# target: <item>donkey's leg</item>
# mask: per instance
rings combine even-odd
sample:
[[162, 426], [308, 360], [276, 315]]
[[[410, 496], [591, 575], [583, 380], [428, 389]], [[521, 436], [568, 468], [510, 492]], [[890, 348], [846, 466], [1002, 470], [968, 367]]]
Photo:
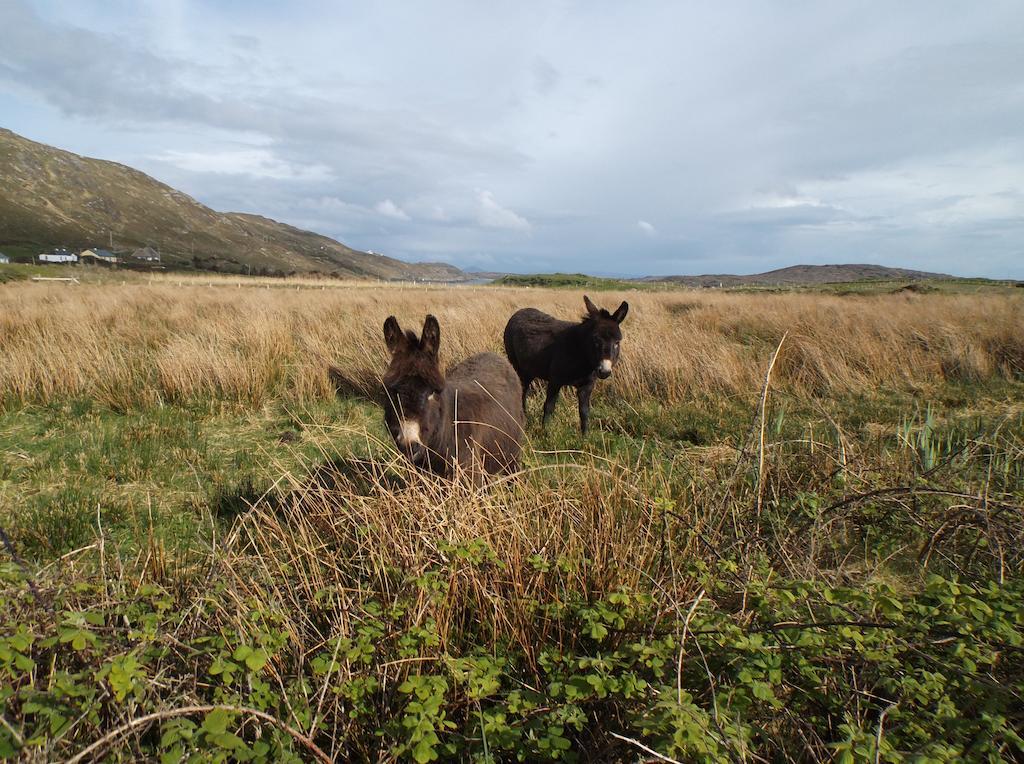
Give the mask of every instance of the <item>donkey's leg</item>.
[[584, 436], [587, 433], [589, 420], [590, 400], [595, 382], [592, 380], [578, 388], [578, 402], [581, 432]]
[[532, 378], [520, 376], [520, 379], [522, 387], [522, 401], [524, 416], [527, 409], [527, 399], [530, 387], [532, 383]]
[[544, 404], [542, 426], [546, 426], [549, 419], [553, 413], [555, 406], [557, 402], [561, 386], [553, 382], [549, 382], [548, 386], [546, 399]]

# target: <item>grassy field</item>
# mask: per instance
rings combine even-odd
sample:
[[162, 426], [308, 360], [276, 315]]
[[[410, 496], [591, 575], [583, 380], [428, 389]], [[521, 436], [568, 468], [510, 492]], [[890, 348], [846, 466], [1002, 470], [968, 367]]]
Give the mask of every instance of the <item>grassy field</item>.
[[591, 436], [580, 438], [571, 394], [546, 432], [539, 429], [540, 395], [531, 397], [523, 472], [483, 488], [438, 482], [409, 470], [389, 443], [375, 398], [386, 355], [380, 326], [391, 312], [411, 327], [432, 311], [442, 324], [442, 364], [500, 346], [503, 324], [515, 309], [531, 304], [568, 319], [583, 314], [581, 293], [562, 288], [384, 286], [366, 283], [99, 274], [73, 286], [17, 280], [0, 285], [0, 693], [0, 758], [126, 761], [450, 760], [511, 761], [1015, 760], [1024, 749], [1024, 289], [856, 293], [729, 293], [718, 291], [602, 291], [595, 299], [607, 308], [629, 299], [621, 364], [595, 394]]
[[[838, 296], [859, 296], [907, 293], [920, 294], [940, 292], [948, 294], [963, 294], [982, 293], [987, 295], [1012, 293], [1014, 289], [1024, 286], [1024, 282], [975, 278], [950, 278], [921, 279], [866, 279], [854, 281], [832, 281], [798, 284], [728, 284], [722, 288], [716, 283], [713, 288], [729, 293], [775, 293], [779, 294], [816, 293]], [[585, 274], [509, 274], [496, 279], [493, 283], [498, 286], [552, 288], [596, 291], [676, 291], [689, 288], [697, 289], [676, 281], [636, 280], [590, 276]]]
[[572, 289], [585, 289], [595, 291], [624, 290], [644, 290], [665, 289], [667, 285], [654, 283], [593, 276], [578, 273], [574, 274], [555, 273], [553, 274], [508, 274], [500, 277], [493, 282], [496, 286], [557, 288]]

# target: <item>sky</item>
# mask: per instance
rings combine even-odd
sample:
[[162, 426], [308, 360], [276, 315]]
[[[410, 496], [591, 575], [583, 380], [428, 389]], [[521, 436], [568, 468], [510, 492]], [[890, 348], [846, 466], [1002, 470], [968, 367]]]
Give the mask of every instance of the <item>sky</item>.
[[628, 2], [270, 2], [266, 0], [53, 0], [0, 0], [0, 125], [34, 140], [137, 168], [219, 210], [257, 213], [335, 238], [351, 246], [413, 261], [444, 261], [473, 270], [643, 275], [757, 272], [795, 264], [872, 263], [965, 275], [1024, 278], [1024, 2], [989, 2]]

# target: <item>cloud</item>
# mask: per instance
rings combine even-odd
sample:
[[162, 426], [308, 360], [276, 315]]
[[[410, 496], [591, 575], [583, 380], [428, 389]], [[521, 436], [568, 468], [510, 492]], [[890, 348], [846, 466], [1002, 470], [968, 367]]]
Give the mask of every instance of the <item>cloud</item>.
[[402, 208], [397, 205], [390, 199], [386, 199], [373, 206], [376, 212], [385, 217], [405, 221], [409, 221], [410, 217]]
[[[0, 82], [7, 81], [13, 88], [37, 94], [68, 116], [137, 124], [172, 124], [265, 135], [283, 151], [301, 153], [306, 164], [317, 154], [333, 153], [336, 158], [354, 159], [349, 168], [374, 167], [373, 156], [387, 153], [394, 157], [416, 156], [418, 161], [518, 163], [524, 158], [514, 149], [495, 143], [486, 135], [457, 130], [395, 102], [377, 103], [360, 88], [339, 93], [336, 82], [325, 88], [297, 87], [280, 67], [268, 62], [270, 81], [258, 70], [248, 75], [235, 57], [239, 39], [247, 38], [249, 48], [258, 48], [259, 38], [219, 29], [218, 45], [203, 46], [203, 29], [181, 41], [185, 55], [132, 39], [44, 18], [27, 3], [13, 0], [0, 5], [0, 26], [19, 30], [0, 50]], [[103, 55], [81, 56], [81, 50], [103, 50]], [[223, 47], [226, 52], [223, 58], [216, 53]]]
[[561, 78], [559, 71], [545, 58], [539, 56], [534, 59], [532, 67], [532, 72], [535, 91], [541, 95], [548, 95], [554, 91], [558, 85]]
[[827, 208], [832, 206], [815, 197], [803, 196], [797, 193], [770, 193], [766, 194], [756, 194], [744, 209], [767, 209], [810, 208]]
[[[926, 3], [807, 4], [782, 12], [750, 0], [726, 7], [660, 3], [639, 14], [631, 6], [527, 3], [484, 8], [448, 2], [419, 6], [316, 4], [289, 6], [183, 2], [127, 3], [0, 1], [0, 28], [17, 30], [0, 45], [0, 112], [7, 128], [53, 145], [138, 167], [217, 209], [256, 212], [410, 260], [444, 257], [458, 264], [485, 256], [508, 268], [644, 273], [758, 271], [799, 262], [872, 257], [888, 264], [1024, 278], [1024, 131], [1022, 15], [1018, 2], [997, 0], [980, 8]], [[642, 251], [623, 264], [620, 253], [634, 248], [638, 234], [647, 237]], [[671, 221], [671, 234], [653, 228], [652, 220]]]
[[448, 214], [443, 206], [438, 204], [431, 205], [427, 214], [428, 219], [438, 222], [444, 222], [449, 220]]
[[501, 206], [495, 199], [491, 191], [481, 190], [478, 194], [478, 205], [477, 220], [480, 225], [486, 228], [504, 229], [522, 231], [529, 231], [531, 226], [528, 220], [509, 209]]
[[156, 161], [169, 163], [188, 172], [240, 175], [278, 180], [303, 180], [312, 181], [329, 180], [333, 177], [332, 170], [321, 164], [301, 165], [280, 159], [267, 149], [253, 148], [253, 149], [211, 153], [192, 151], [167, 150], [153, 157]]
[[803, 225], [817, 225], [839, 221], [851, 220], [857, 217], [841, 205], [829, 204], [817, 198], [795, 194], [757, 194], [749, 201], [737, 207], [722, 211], [717, 217], [733, 225], [774, 226], [780, 228]]

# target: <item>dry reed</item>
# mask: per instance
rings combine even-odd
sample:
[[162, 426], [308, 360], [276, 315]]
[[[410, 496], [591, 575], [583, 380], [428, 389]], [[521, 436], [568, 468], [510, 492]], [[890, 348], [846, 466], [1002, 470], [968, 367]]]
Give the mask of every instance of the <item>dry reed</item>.
[[[356, 284], [320, 289], [313, 284], [267, 289], [218, 282], [216, 287], [167, 283], [70, 287], [20, 283], [0, 288], [0, 396], [22, 402], [43, 402], [84, 395], [117, 407], [213, 397], [255, 406], [277, 396], [293, 402], [329, 399], [336, 390], [329, 369], [335, 366], [357, 391], [370, 395], [386, 360], [380, 325], [389, 313], [414, 326], [430, 311], [441, 319], [443, 362], [450, 362], [482, 350], [501, 351], [501, 334], [508, 315], [528, 304], [569, 319], [582, 313], [582, 300], [577, 292], [533, 289], [412, 287]], [[1014, 296], [938, 295], [833, 296], [805, 294], [764, 295], [692, 292], [666, 293], [600, 293], [597, 302], [610, 305], [627, 298], [633, 306], [624, 328], [623, 363], [606, 389], [632, 402], [655, 396], [670, 403], [703, 395], [747, 395], [758, 388], [767, 360], [784, 332], [789, 334], [775, 371], [775, 385], [800, 395], [862, 391], [884, 386], [917, 389], [942, 380], [976, 380], [1024, 374], [1024, 301]]]

